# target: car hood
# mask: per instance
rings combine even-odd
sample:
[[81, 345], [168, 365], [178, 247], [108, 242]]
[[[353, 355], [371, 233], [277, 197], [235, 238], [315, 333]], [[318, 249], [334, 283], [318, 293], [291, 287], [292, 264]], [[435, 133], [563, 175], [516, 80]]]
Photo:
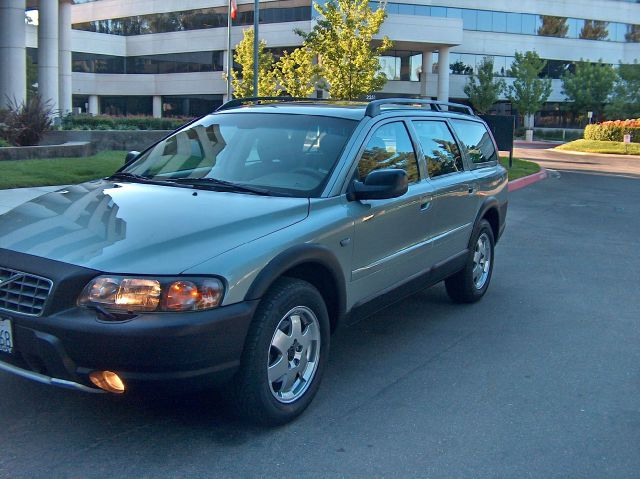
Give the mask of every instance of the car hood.
[[137, 183], [124, 183], [99, 180], [68, 187], [45, 195], [23, 204], [0, 216], [0, 248], [16, 251], [111, 273], [158, 274], [176, 274], [234, 248], [303, 220], [308, 214], [309, 200], [305, 198], [274, 197]]

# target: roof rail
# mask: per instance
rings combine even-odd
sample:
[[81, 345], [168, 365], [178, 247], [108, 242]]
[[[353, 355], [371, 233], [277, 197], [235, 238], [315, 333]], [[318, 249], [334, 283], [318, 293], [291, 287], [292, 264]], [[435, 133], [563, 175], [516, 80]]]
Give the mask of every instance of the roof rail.
[[461, 110], [462, 113], [476, 116], [472, 108], [463, 104], [449, 102], [430, 100], [403, 98], [387, 98], [385, 99], [373, 100], [368, 105], [365, 112], [365, 116], [373, 117], [381, 114], [383, 105], [413, 105], [421, 107], [429, 106], [432, 111], [443, 111], [442, 107], [446, 106], [453, 109]]
[[234, 99], [226, 102], [215, 110], [217, 112], [234, 108], [236, 108], [248, 103], [257, 103], [265, 101], [272, 102], [308, 102], [312, 103], [325, 102], [336, 102], [341, 100], [329, 99], [303, 98], [299, 97], [271, 96], [267, 96], [265, 97], [251, 97]]

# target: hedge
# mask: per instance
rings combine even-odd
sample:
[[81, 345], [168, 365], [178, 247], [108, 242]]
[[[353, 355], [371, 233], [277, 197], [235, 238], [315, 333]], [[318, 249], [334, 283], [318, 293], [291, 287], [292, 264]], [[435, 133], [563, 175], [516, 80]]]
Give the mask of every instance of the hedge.
[[636, 143], [640, 143], [640, 119], [636, 119], [634, 120], [623, 120], [609, 121], [597, 124], [588, 125], [585, 129], [584, 135], [584, 139], [588, 140], [611, 141], [622, 142], [625, 134], [631, 134], [631, 142]]
[[192, 119], [190, 118], [156, 118], [144, 116], [133, 116], [121, 117], [101, 115], [96, 116], [88, 115], [69, 115], [63, 118], [61, 125], [63, 130], [174, 130]]

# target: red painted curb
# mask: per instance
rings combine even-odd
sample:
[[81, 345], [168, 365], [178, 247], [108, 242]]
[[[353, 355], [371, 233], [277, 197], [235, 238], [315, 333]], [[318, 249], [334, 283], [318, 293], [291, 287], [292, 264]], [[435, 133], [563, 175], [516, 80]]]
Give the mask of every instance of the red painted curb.
[[509, 182], [508, 185], [508, 191], [511, 192], [525, 187], [542, 180], [548, 177], [547, 169], [541, 168], [541, 170], [537, 173], [520, 178]]

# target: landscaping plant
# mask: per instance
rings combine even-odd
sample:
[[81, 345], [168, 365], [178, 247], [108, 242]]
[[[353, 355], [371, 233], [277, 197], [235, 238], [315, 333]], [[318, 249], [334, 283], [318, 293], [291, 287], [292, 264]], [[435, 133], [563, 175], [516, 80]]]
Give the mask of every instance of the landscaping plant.
[[585, 128], [584, 137], [585, 140], [611, 141], [620, 142], [624, 141], [624, 135], [629, 134], [633, 143], [640, 143], [640, 119], [632, 119], [628, 120], [622, 120], [608, 121], [596, 124], [589, 125]]
[[36, 94], [19, 104], [15, 100], [10, 102], [8, 111], [3, 114], [2, 122], [0, 124], [0, 135], [10, 143], [17, 146], [28, 146], [37, 145], [42, 138], [45, 132], [51, 128], [53, 111], [50, 103], [43, 101], [40, 95]]

